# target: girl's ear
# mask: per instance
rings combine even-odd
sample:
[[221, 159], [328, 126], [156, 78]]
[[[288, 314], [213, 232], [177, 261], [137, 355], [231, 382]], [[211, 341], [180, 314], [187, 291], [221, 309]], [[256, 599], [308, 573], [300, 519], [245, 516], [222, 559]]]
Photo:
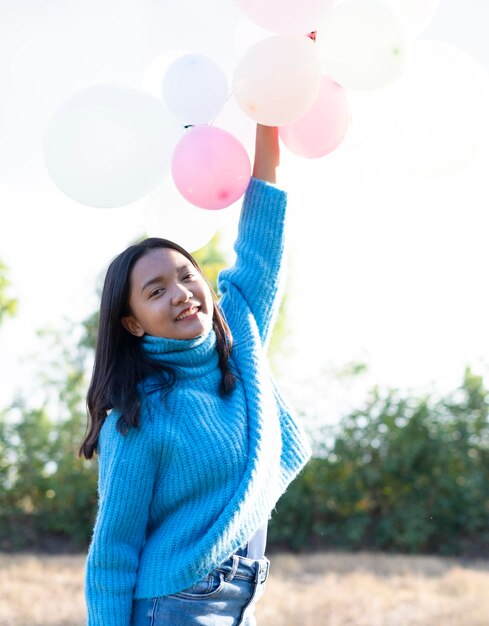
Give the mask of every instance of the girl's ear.
[[137, 337], [141, 337], [146, 333], [142, 327], [139, 323], [134, 316], [130, 315], [121, 318], [121, 323], [124, 328], [130, 333]]

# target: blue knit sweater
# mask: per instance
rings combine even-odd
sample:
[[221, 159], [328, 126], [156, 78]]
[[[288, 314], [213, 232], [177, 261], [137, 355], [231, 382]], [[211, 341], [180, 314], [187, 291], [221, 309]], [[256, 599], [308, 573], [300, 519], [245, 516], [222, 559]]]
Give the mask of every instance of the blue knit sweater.
[[86, 587], [89, 626], [130, 626], [132, 598], [148, 598], [175, 593], [190, 586], [220, 564], [249, 539], [258, 528], [267, 522], [275, 503], [306, 462], [310, 453], [308, 445], [273, 383], [266, 360], [265, 350], [276, 308], [283, 246], [286, 197], [282, 191], [257, 179], [252, 179], [244, 200], [236, 246], [236, 265], [220, 274], [221, 308], [235, 338], [230, 362], [239, 379], [232, 393], [222, 398], [218, 393], [221, 376], [213, 331], [189, 341], [145, 336], [141, 343], [142, 350], [176, 369], [176, 385], [165, 397], [150, 379], [143, 386], [140, 429], [131, 429], [125, 437], [117, 431], [118, 410], [111, 411], [102, 427], [99, 443], [99, 509], [87, 562]]

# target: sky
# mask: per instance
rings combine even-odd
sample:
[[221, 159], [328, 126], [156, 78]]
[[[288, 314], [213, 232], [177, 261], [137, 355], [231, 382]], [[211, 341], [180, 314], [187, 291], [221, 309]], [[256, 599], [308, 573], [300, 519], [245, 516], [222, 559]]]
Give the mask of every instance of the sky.
[[[435, 161], [417, 140], [401, 89], [399, 93], [351, 94], [352, 125], [339, 149], [322, 159], [310, 160], [294, 156], [283, 147], [279, 183], [289, 193], [288, 285], [289, 355], [281, 365], [285, 376], [301, 383], [302, 393], [327, 398], [332, 417], [358, 393], [333, 381], [329, 374], [355, 360], [367, 363], [370, 371], [364, 382], [400, 387], [449, 389], [459, 384], [466, 364], [483, 373], [489, 362], [489, 293], [486, 284], [489, 188], [486, 182], [489, 160], [488, 143], [482, 143], [477, 154], [440, 176], [421, 176], [399, 169], [399, 164], [416, 168], [426, 156], [429, 164]], [[0, 407], [5, 405], [16, 388], [29, 389], [34, 352], [42, 348], [36, 339], [36, 329], [59, 325], [63, 319], [82, 320], [97, 307], [95, 283], [112, 257], [145, 231], [145, 216], [161, 200], [198, 223], [199, 232], [220, 223], [228, 249], [234, 236], [240, 206], [214, 214], [191, 208], [176, 194], [169, 177], [149, 196], [128, 206], [110, 209], [87, 207], [69, 199], [54, 185], [45, 168], [41, 146], [46, 124], [61, 101], [80, 88], [102, 83], [141, 88], [157, 93], [167, 56], [177, 49], [205, 53], [219, 62], [230, 77], [247, 43], [259, 36], [231, 0], [215, 0], [212, 12], [196, 0], [136, 1], [4, 0], [0, 4], [0, 202], [0, 258], [8, 265], [12, 294], [19, 298], [19, 314], [0, 329]], [[452, 116], [454, 122], [438, 136], [439, 159], [446, 159], [456, 141], [476, 140], [486, 122], [478, 103], [482, 87], [472, 90], [472, 78], [489, 71], [489, 45], [480, 24], [489, 23], [489, 5], [483, 0], [442, 0], [430, 25], [417, 39], [449, 44], [450, 62], [428, 74], [429, 64], [418, 58], [419, 97], [411, 105], [436, 116]], [[252, 154], [253, 126], [231, 99], [215, 123], [235, 134]], [[433, 109], [430, 87], [443, 87], [447, 105]], [[397, 146], [380, 134], [387, 122], [398, 127]]]

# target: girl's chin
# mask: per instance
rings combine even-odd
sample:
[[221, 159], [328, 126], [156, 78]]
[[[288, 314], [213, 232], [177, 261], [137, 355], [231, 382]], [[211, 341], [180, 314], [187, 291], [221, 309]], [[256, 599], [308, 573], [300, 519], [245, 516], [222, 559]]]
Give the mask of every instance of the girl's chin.
[[193, 339], [208, 333], [212, 327], [212, 323], [206, 324], [201, 323], [197, 324], [189, 324], [187, 328], [179, 328], [178, 336], [185, 339]]

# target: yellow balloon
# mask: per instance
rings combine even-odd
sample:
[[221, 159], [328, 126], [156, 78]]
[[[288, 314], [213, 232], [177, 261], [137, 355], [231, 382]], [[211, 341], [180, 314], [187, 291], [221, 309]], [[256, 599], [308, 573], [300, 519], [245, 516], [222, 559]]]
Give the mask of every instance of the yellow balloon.
[[330, 18], [318, 30], [317, 42], [320, 52], [323, 71], [344, 87], [354, 90], [367, 90], [380, 88], [394, 81], [404, 69], [410, 52], [411, 38], [410, 30], [404, 17], [380, 0], [346, 0], [334, 9]]

